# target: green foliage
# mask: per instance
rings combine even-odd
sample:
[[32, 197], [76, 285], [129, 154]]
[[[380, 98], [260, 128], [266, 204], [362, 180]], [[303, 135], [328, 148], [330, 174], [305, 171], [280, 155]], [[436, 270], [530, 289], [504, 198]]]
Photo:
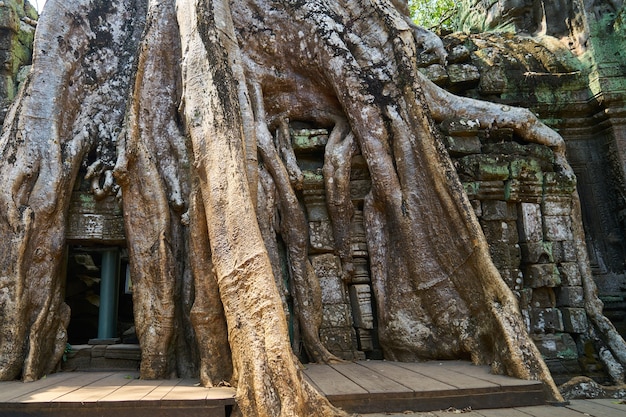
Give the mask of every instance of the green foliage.
[[458, 6], [454, 0], [409, 0], [409, 7], [413, 20], [420, 26], [436, 31], [449, 30], [453, 30], [455, 27], [457, 10]]

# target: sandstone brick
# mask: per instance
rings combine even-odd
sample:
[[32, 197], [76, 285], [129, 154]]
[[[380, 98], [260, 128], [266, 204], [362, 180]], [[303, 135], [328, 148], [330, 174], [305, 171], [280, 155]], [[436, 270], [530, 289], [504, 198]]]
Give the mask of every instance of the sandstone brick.
[[562, 285], [567, 286], [578, 286], [582, 285], [582, 279], [579, 268], [577, 263], [573, 262], [563, 262], [558, 267], [561, 277]]
[[496, 220], [513, 221], [517, 220], [517, 208], [515, 204], [504, 201], [489, 200], [482, 202], [482, 208], [483, 216], [482, 216], [484, 220]]
[[561, 311], [556, 308], [530, 308], [531, 333], [545, 333], [560, 332], [564, 331], [563, 321]]
[[552, 251], [553, 249], [552, 242], [539, 241], [541, 242], [531, 242], [521, 243], [520, 246], [522, 254], [522, 262], [526, 264], [536, 264], [553, 263], [554, 259]]
[[478, 82], [480, 79], [480, 73], [477, 67], [473, 65], [467, 64], [450, 64], [447, 69], [450, 79], [450, 84], [470, 84]]
[[480, 181], [476, 183], [475, 198], [482, 200], [505, 200], [505, 185], [504, 181]]
[[366, 352], [374, 350], [374, 346], [373, 339], [372, 330], [368, 329], [357, 328], [356, 330], [359, 349]]
[[439, 124], [439, 127], [443, 133], [449, 136], [458, 137], [477, 137], [479, 130], [479, 124], [477, 120], [472, 120], [457, 118], [450, 118], [443, 121]]
[[544, 235], [546, 240], [553, 241], [568, 241], [573, 239], [572, 225], [570, 216], [543, 216], [544, 228]]
[[541, 165], [537, 160], [529, 158], [518, 158], [511, 161], [510, 166], [511, 178], [517, 179], [526, 182], [537, 184], [543, 184], [543, 173]]
[[533, 264], [527, 266], [525, 269], [525, 285], [530, 288], [553, 287], [559, 286], [561, 283], [559, 272], [555, 264]]
[[564, 330], [569, 333], [576, 333], [578, 334], [587, 332], [588, 324], [586, 312], [584, 308], [572, 308], [566, 307], [561, 309], [564, 327]]
[[504, 269], [519, 268], [521, 260], [521, 252], [519, 245], [506, 243], [497, 242], [491, 243], [490, 241], [489, 246], [491, 256], [494, 263], [498, 269]]
[[362, 201], [369, 192], [371, 188], [371, 180], [350, 180], [350, 196], [353, 201]]
[[310, 256], [311, 263], [319, 279], [322, 292], [322, 302], [325, 304], [337, 304], [346, 302], [344, 285], [342, 281], [342, 271], [340, 261], [337, 256], [330, 254]]
[[323, 314], [322, 325], [321, 327], [327, 328], [332, 327], [350, 327], [352, 323], [351, 322], [351, 317], [350, 310], [347, 304], [324, 304], [322, 314]]
[[312, 253], [330, 252], [334, 251], [334, 241], [331, 222], [327, 220], [325, 221], [319, 221], [309, 222], [309, 239]]
[[532, 297], [533, 289], [529, 288], [525, 288], [519, 291], [519, 304], [521, 309], [524, 310], [529, 310], [531, 306]]
[[354, 329], [349, 327], [342, 327], [340, 328], [326, 328], [320, 329], [320, 340], [325, 347], [332, 353], [344, 359], [350, 360], [354, 358], [354, 351], [357, 347], [353, 345], [353, 335]]
[[564, 333], [558, 333], [554, 334], [536, 334], [532, 335], [532, 338], [543, 357], [548, 360], [551, 359], [577, 359], [578, 357], [577, 346], [571, 335]]
[[425, 67], [419, 68], [419, 71], [426, 76], [429, 80], [438, 85], [446, 85], [449, 81], [449, 77], [447, 71], [441, 64], [435, 63]]
[[477, 154], [481, 152], [481, 144], [479, 139], [477, 136], [467, 137], [461, 137], [445, 136], [444, 141], [445, 145], [450, 155], [455, 156], [460, 156], [472, 154]]
[[352, 304], [353, 318], [355, 327], [365, 329], [374, 329], [374, 321], [372, 305], [372, 298], [370, 285], [364, 284], [357, 284], [355, 285], [351, 285], [349, 289], [351, 304]]
[[556, 263], [577, 262], [577, 250], [574, 242], [571, 240], [567, 241], [553, 242], [553, 250], [554, 260]]
[[546, 216], [569, 216], [572, 210], [571, 201], [571, 197], [555, 196], [546, 196], [542, 204], [542, 213]]
[[539, 242], [543, 241], [543, 229], [540, 205], [531, 203], [522, 203], [518, 205], [518, 227], [520, 238], [520, 242]]
[[552, 288], [544, 287], [542, 288], [534, 289], [532, 293], [531, 308], [552, 308], [556, 307], [556, 299], [554, 290]]
[[513, 221], [507, 221], [497, 220], [495, 221], [481, 220], [480, 223], [484, 234], [488, 242], [492, 243], [501, 242], [499, 243], [516, 244], [518, 241], [517, 224]]
[[556, 289], [557, 299], [557, 306], [576, 307], [584, 307], [584, 292], [582, 287], [578, 286], [563, 286]]

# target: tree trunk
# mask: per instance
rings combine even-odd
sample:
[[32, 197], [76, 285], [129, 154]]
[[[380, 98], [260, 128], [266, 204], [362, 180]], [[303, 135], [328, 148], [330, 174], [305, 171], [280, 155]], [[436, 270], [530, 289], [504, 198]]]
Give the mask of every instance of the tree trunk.
[[[373, 185], [364, 207], [381, 342], [387, 359], [470, 358], [507, 374], [544, 381], [549, 400], [562, 400], [537, 350], [527, 334], [515, 299], [491, 261], [486, 240], [432, 122], [454, 114], [476, 116], [482, 125], [512, 126], [527, 140], [551, 146], [563, 175], [570, 175], [562, 139], [529, 112], [452, 96], [424, 79], [416, 69], [417, 38], [445, 54], [427, 32], [417, 32], [390, 1], [189, 0], [77, 1], [70, 11], [61, 0], [49, 0], [38, 28], [34, 69], [4, 126], [0, 175], [3, 182], [0, 234], [9, 244], [1, 248], [0, 307], [0, 379], [38, 379], [53, 368], [63, 352], [68, 314], [60, 289], [69, 193], [81, 169], [88, 167], [98, 196], [115, 191], [111, 171], [121, 189], [134, 290], [135, 321], [142, 350], [141, 377], [150, 378], [198, 374], [205, 386], [228, 381], [237, 387], [238, 412], [246, 416], [324, 416], [343, 415], [304, 381], [290, 344], [286, 315], [286, 295], [289, 290], [309, 358], [327, 363], [337, 360], [320, 341], [321, 305], [320, 284], [308, 258], [308, 225], [298, 197], [303, 181], [288, 136], [288, 119], [331, 129], [323, 170], [335, 244], [346, 282], [352, 278], [350, 223], [354, 212], [349, 194], [350, 162], [356, 151], [365, 157]], [[284, 243], [292, 288], [283, 288], [279, 241]]]

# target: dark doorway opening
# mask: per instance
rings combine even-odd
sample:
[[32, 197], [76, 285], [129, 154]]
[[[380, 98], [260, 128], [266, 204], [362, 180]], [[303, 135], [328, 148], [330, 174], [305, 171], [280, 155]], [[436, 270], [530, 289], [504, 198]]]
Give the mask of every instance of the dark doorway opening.
[[110, 339], [125, 343], [137, 343], [134, 330], [132, 291], [126, 250], [117, 246], [87, 246], [73, 245], [68, 247], [68, 256], [65, 293], [65, 300], [71, 309], [71, 317], [68, 329], [68, 343], [72, 345], [87, 344], [91, 341]]

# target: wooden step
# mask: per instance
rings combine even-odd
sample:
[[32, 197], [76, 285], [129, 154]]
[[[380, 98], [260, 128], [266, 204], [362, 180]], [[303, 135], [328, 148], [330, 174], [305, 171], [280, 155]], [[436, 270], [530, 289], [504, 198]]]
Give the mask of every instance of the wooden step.
[[[415, 363], [403, 363], [383, 361], [362, 361], [332, 365], [305, 364], [304, 377], [336, 406], [352, 413], [400, 413], [406, 411], [424, 412], [450, 409], [484, 409], [541, 405], [545, 403], [541, 383], [490, 374], [489, 368], [460, 361]], [[0, 382], [0, 417], [40, 416], [45, 417], [97, 417], [101, 416], [130, 417], [227, 417], [234, 404], [234, 388], [203, 388], [195, 379], [180, 379], [151, 381], [139, 380], [137, 371], [112, 372], [62, 372], [32, 383]]]
[[373, 413], [415, 411], [419, 412], [450, 409], [483, 409], [537, 405], [546, 404], [542, 383], [535, 381], [527, 381], [489, 373], [489, 367], [475, 366], [467, 362], [457, 361], [417, 363], [404, 363], [381, 361], [363, 361], [329, 366], [323, 365], [306, 365], [305, 373], [311, 383], [335, 405], [351, 413]]
[[234, 388], [208, 388], [200, 387], [197, 380], [187, 379], [178, 379], [153, 381], [139, 380], [137, 372], [67, 372], [52, 375], [34, 383], [8, 382], [0, 382], [0, 417], [40, 416], [45, 417], [94, 417], [103, 416], [128, 417], [226, 417], [234, 404]]

